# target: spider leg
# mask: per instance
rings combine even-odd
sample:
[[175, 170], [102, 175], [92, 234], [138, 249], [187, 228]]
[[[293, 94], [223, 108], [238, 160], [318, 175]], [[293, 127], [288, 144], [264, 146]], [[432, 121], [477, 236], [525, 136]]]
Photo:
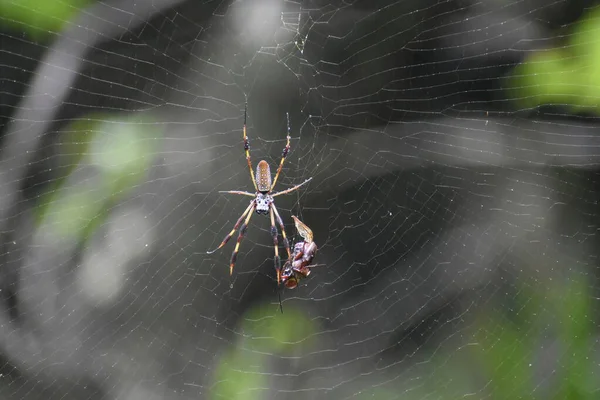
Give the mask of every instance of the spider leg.
[[244, 191], [219, 191], [219, 193], [234, 194], [244, 195], [247, 196], [252, 197], [256, 197], [256, 194], [254, 194]]
[[275, 256], [274, 259], [274, 266], [276, 271], [277, 277], [277, 282], [279, 286], [281, 277], [281, 262], [279, 254], [278, 243], [278, 237], [277, 239], [278, 234], [277, 229], [275, 224], [274, 211], [274, 206], [275, 205], [271, 204], [270, 211], [270, 215], [271, 227], [270, 227], [273, 240]]
[[290, 130], [289, 113], [286, 113], [287, 121], [287, 142], [282, 152], [282, 157], [275, 176], [272, 184], [270, 189], [271, 191], [273, 190], [275, 186], [285, 161], [290, 149]]
[[217, 248], [211, 251], [207, 251], [207, 254], [211, 254], [215, 252], [221, 248], [230, 240], [234, 233], [240, 225], [248, 213], [252, 211], [252, 210], [255, 205], [255, 201], [252, 201], [245, 211], [242, 214], [238, 220], [229, 234], [228, 234]]
[[282, 231], [283, 243], [288, 255], [288, 259], [292, 259], [291, 252], [289, 242], [286, 236], [284, 225], [282, 220], [274, 203], [273, 202], [271, 206], [274, 213], [275, 215], [278, 223]]
[[[254, 207], [253, 209], [251, 209], [246, 218], [240, 229], [239, 236], [238, 234], [237, 242], [231, 257], [230, 268], [230, 277], [232, 274], [233, 270], [237, 257], [241, 241], [242, 241], [246, 233], [248, 225], [253, 214]], [[252, 202], [252, 204], [255, 208], [256, 202]]]
[[283, 311], [281, 297], [281, 290], [278, 286], [278, 294], [280, 309], [280, 310], [283, 315]]
[[278, 192], [275, 193], [270, 196], [274, 197], [278, 196], [280, 195], [289, 193], [298, 189], [305, 184], [312, 180], [312, 177], [308, 179], [300, 184], [288, 189]]
[[256, 191], [258, 191], [257, 184], [255, 178], [254, 172], [252, 166], [250, 152], [250, 146], [249, 141], [247, 135], [247, 102], [245, 102], [244, 116], [243, 135], [244, 143], [244, 147], [246, 158], [250, 173], [252, 181]]

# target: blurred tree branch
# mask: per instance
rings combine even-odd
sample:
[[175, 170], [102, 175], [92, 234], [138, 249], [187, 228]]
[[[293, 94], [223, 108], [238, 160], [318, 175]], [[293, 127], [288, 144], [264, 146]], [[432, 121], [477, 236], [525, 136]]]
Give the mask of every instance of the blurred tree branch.
[[[0, 198], [0, 231], [4, 232], [3, 271], [0, 287], [14, 295], [16, 286], [18, 308], [21, 304], [24, 287], [28, 293], [37, 293], [36, 298], [44, 298], [40, 306], [49, 307], [50, 313], [37, 308], [35, 299], [29, 306], [35, 309], [21, 310], [28, 321], [16, 321], [6, 313], [0, 314], [0, 347], [5, 355], [18, 367], [31, 373], [37, 372], [67, 374], [79, 373], [85, 371], [78, 366], [86, 356], [86, 352], [72, 333], [54, 332], [50, 335], [43, 335], [53, 310], [61, 307], [57, 299], [58, 292], [55, 287], [62, 264], [57, 258], [57, 241], [44, 232], [32, 233], [35, 228], [30, 210], [26, 210], [21, 200], [21, 186], [40, 146], [43, 136], [48, 130], [81, 69], [87, 52], [102, 42], [117, 38], [184, 0], [154, 0], [150, 2], [139, 2], [127, 0], [110, 3], [99, 2], [82, 11], [58, 36], [41, 62], [33, 80], [6, 130], [5, 143], [0, 155], [0, 186], [3, 194]], [[61, 248], [59, 259], [71, 259], [73, 247], [66, 250]], [[55, 329], [69, 329], [60, 320], [50, 325]], [[68, 342], [63, 346], [56, 343], [56, 338], [62, 338]], [[75, 349], [83, 350], [80, 357], [72, 357]], [[24, 263], [22, 256], [25, 247], [29, 253]], [[24, 268], [28, 269], [27, 276], [20, 276]], [[14, 232], [14, 237], [7, 239]], [[37, 277], [34, 283], [32, 277]]]

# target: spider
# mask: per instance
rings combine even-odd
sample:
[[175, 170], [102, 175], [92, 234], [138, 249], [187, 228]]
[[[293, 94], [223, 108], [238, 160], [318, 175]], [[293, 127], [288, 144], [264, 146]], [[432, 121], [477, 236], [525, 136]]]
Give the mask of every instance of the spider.
[[260, 215], [270, 214], [271, 230], [271, 235], [273, 239], [275, 257], [274, 262], [277, 275], [277, 284], [281, 282], [281, 264], [278, 246], [278, 232], [275, 223], [276, 219], [282, 231], [283, 243], [288, 255], [288, 259], [291, 258], [290, 246], [286, 236], [283, 222], [275, 205], [274, 197], [293, 192], [310, 181], [312, 177], [293, 187], [279, 192], [272, 193], [290, 149], [290, 132], [289, 113], [286, 113], [287, 121], [287, 143], [283, 150], [281, 159], [273, 181], [271, 177], [270, 166], [264, 159], [259, 162], [256, 169], [256, 180], [251, 161], [249, 140], [246, 133], [247, 113], [247, 102], [244, 111], [243, 139], [246, 158], [252, 182], [256, 192], [252, 193], [244, 191], [219, 191], [219, 193], [235, 194], [253, 197], [249, 205], [239, 218], [231, 231], [216, 249], [206, 252], [210, 255], [223, 247], [232, 237], [236, 230], [240, 227], [236, 245], [231, 256], [230, 267], [230, 277], [232, 274], [241, 242], [246, 233], [253, 211]]
[[309, 276], [311, 268], [318, 265], [310, 265], [315, 256], [318, 247], [313, 241], [313, 234], [310, 228], [303, 223], [296, 217], [292, 215], [297, 231], [302, 236], [303, 241], [296, 243], [294, 247], [293, 258], [288, 260], [284, 265], [281, 277], [282, 284], [288, 289], [292, 289], [296, 288], [300, 280]]

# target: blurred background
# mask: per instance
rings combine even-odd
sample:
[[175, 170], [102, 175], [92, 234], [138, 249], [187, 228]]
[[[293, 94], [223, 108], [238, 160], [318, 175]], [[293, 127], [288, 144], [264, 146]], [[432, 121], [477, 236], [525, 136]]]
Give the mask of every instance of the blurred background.
[[[243, 0], [226, 2], [174, 0], [0, 0], [0, 399], [495, 399], [600, 399], [599, 285], [600, 174], [600, 4], [590, 0], [409, 0], [401, 1]], [[231, 278], [227, 268], [235, 240], [210, 256], [249, 203], [248, 198], [217, 193], [222, 190], [252, 190], [241, 139], [245, 99], [248, 103], [248, 132], [254, 164], [265, 158], [274, 172], [285, 144], [287, 112], [291, 123], [291, 150], [276, 188], [282, 190], [313, 177], [304, 188], [276, 200], [291, 243], [299, 240], [290, 215], [296, 215], [313, 230], [319, 250], [314, 262], [321, 265], [295, 289], [282, 291], [283, 315], [279, 309], [268, 217], [253, 217]]]

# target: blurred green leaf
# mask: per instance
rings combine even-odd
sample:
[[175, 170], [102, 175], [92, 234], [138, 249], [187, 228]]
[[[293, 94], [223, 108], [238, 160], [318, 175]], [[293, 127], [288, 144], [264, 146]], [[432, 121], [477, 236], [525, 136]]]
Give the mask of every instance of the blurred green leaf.
[[0, 24], [21, 30], [26, 32], [31, 36], [37, 38], [42, 38], [51, 33], [55, 33], [61, 31], [67, 22], [84, 7], [92, 1], [90, 0], [0, 0]]
[[573, 31], [569, 38], [569, 49], [575, 56], [584, 57], [588, 55], [590, 50], [600, 48], [600, 7], [596, 7], [588, 10], [586, 14], [578, 21], [574, 25]]
[[155, 153], [155, 143], [161, 132], [152, 120], [136, 118], [130, 118], [122, 120], [104, 120], [96, 128], [97, 133], [90, 145], [90, 163], [98, 167], [102, 172], [105, 188], [113, 196], [131, 188], [146, 172], [152, 158]]
[[489, 390], [493, 399], [536, 398], [533, 388], [537, 383], [533, 381], [531, 358], [534, 347], [542, 337], [550, 332], [557, 332], [562, 351], [557, 361], [560, 368], [554, 376], [556, 388], [552, 391], [554, 400], [584, 400], [596, 398], [593, 394], [597, 384], [594, 373], [593, 356], [590, 352], [594, 326], [592, 321], [591, 298], [586, 283], [578, 279], [565, 284], [558, 279], [548, 279], [541, 282], [523, 277], [518, 280], [518, 287], [515, 305], [509, 309], [519, 312], [517, 322], [507, 319], [500, 311], [488, 311], [481, 314], [476, 325], [477, 356], [482, 362], [484, 374], [490, 378]]
[[264, 361], [262, 356], [258, 354], [237, 349], [229, 352], [220, 359], [215, 375], [216, 381], [211, 390], [211, 399], [240, 400], [256, 400], [264, 398], [259, 389], [267, 389], [267, 377], [264, 370]]
[[100, 212], [104, 203], [103, 198], [97, 196], [97, 193], [86, 191], [71, 187], [60, 190], [56, 200], [47, 209], [47, 217], [46, 222], [55, 230], [56, 234], [60, 235], [63, 239], [72, 240], [84, 235], [86, 228], [90, 223]]
[[594, 364], [590, 352], [593, 329], [590, 296], [587, 286], [582, 280], [577, 279], [563, 287], [557, 288], [554, 307], [560, 322], [558, 326], [559, 337], [564, 348], [560, 361], [562, 371], [558, 390], [555, 399], [560, 400], [581, 400], [597, 398], [597, 394], [593, 395], [595, 381], [593, 373]]
[[[66, 172], [42, 198], [36, 211], [38, 225], [46, 223], [64, 238], [70, 240], [87, 239], [104, 220], [110, 209], [110, 204], [129, 191], [136, 183], [142, 179], [148, 168], [155, 150], [154, 145], [161, 133], [151, 119], [135, 117], [118, 118], [107, 116], [95, 116], [98, 118], [73, 123], [65, 130], [60, 145], [67, 155], [63, 164], [68, 166]], [[96, 168], [98, 178], [72, 184], [68, 183], [68, 174], [83, 166], [92, 166]]]
[[71, 123], [68, 128], [62, 131], [59, 137], [56, 145], [58, 148], [57, 152], [60, 159], [59, 171], [57, 171], [57, 178], [48, 183], [48, 190], [41, 194], [38, 204], [35, 211], [36, 222], [39, 224], [46, 213], [48, 207], [58, 191], [69, 175], [79, 164], [81, 160], [86, 153], [90, 142], [94, 136], [93, 127], [98, 122], [88, 119], [81, 119]]
[[574, 26], [573, 33], [569, 36], [566, 48], [534, 52], [520, 65], [516, 67], [508, 78], [506, 86], [507, 95], [523, 107], [531, 108], [544, 104], [557, 104], [569, 106], [570, 110], [575, 113], [588, 110], [600, 113], [600, 8], [596, 7], [590, 11], [579, 21]]
[[478, 329], [475, 336], [479, 345], [474, 347], [476, 355], [484, 366], [484, 372], [490, 379], [489, 391], [492, 399], [533, 399], [532, 392], [532, 379], [531, 356], [532, 342], [526, 328], [517, 326], [513, 322], [498, 318], [502, 315], [495, 312], [489, 315], [482, 314], [477, 325]]
[[251, 341], [248, 345], [259, 351], [282, 352], [288, 350], [292, 350], [297, 347], [310, 345], [310, 337], [315, 334], [317, 328], [313, 322], [307, 318], [302, 311], [291, 307], [286, 307], [283, 314], [272, 316], [272, 308], [268, 308], [261, 306], [250, 311], [244, 319], [243, 330], [251, 335]]
[[215, 382], [211, 395], [213, 399], [222, 399], [235, 400], [239, 399], [250, 400], [263, 398], [262, 389], [268, 386], [267, 377], [266, 354], [275, 354], [307, 345], [307, 337], [315, 332], [316, 327], [302, 312], [291, 307], [286, 307], [283, 314], [273, 315], [273, 308], [269, 305], [262, 304], [257, 306], [246, 313], [241, 328], [242, 338], [220, 361], [215, 376]]
[[576, 74], [573, 66], [563, 52], [556, 50], [533, 53], [526, 61], [515, 68], [508, 81], [508, 85], [512, 98], [516, 98], [524, 106], [530, 108], [544, 104], [569, 104], [578, 103], [585, 87], [580, 83], [581, 75]]

